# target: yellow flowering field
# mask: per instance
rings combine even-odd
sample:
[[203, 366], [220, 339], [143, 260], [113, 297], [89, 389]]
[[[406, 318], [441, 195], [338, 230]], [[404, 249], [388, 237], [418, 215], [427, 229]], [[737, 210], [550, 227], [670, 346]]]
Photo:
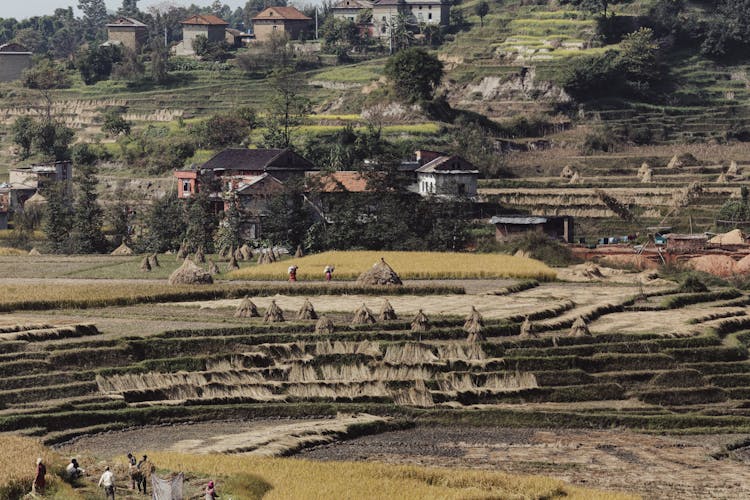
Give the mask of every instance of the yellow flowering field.
[[383, 257], [402, 279], [462, 279], [485, 278], [509, 278], [532, 279], [547, 281], [555, 279], [556, 275], [554, 271], [542, 262], [532, 259], [501, 254], [479, 254], [436, 252], [357, 251], [332, 251], [256, 266], [250, 266], [231, 273], [229, 278], [264, 280], [276, 280], [285, 278], [288, 267], [293, 264], [298, 266], [297, 276], [298, 280], [324, 280], [324, 268], [328, 265], [335, 266], [334, 279], [353, 280]]

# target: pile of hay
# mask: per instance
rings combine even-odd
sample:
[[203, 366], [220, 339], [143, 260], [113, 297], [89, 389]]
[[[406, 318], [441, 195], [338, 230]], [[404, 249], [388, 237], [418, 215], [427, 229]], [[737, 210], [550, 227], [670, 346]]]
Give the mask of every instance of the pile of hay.
[[180, 285], [185, 284], [189, 285], [194, 284], [213, 284], [213, 279], [210, 274], [198, 266], [189, 259], [185, 259], [182, 265], [171, 274], [168, 281], [170, 285]]
[[188, 255], [188, 249], [187, 242], [183, 241], [180, 246], [176, 254], [176, 260], [178, 261], [186, 259]]
[[750, 254], [743, 257], [743, 258], [736, 262], [735, 267], [735, 272], [739, 274], [746, 274], [750, 273]]
[[364, 285], [401, 285], [403, 284], [397, 273], [381, 258], [381, 260], [375, 264], [368, 270], [362, 273], [356, 281], [357, 284]]
[[717, 177], [716, 183], [721, 184], [725, 184], [728, 182], [727, 177], [724, 173], [721, 173], [718, 178]]
[[666, 168], [671, 169], [678, 169], [684, 166], [684, 164], [682, 160], [677, 156], [679, 155], [674, 155], [670, 160], [667, 165]]
[[160, 267], [160, 265], [157, 254], [153, 253], [148, 258], [150, 266], [153, 268]]
[[484, 323], [482, 315], [478, 312], [474, 306], [472, 306], [471, 311], [467, 317], [463, 326], [464, 331], [468, 334], [467, 340], [470, 342], [476, 342], [484, 340], [484, 337], [482, 333], [484, 329]]
[[637, 173], [637, 178], [641, 178], [648, 172], [652, 172], [652, 168], [650, 164], [647, 162], [643, 162], [639, 169]]
[[33, 256], [37, 256], [42, 255], [36, 247], [34, 247], [29, 251], [28, 255]]
[[265, 323], [284, 322], [285, 320], [281, 308], [277, 305], [275, 300], [271, 300], [269, 307], [265, 311], [263, 322]]
[[422, 309], [419, 309], [418, 313], [416, 314], [411, 323], [411, 332], [425, 332], [429, 330], [430, 326], [429, 322], [429, 318], [425, 315]]
[[741, 175], [741, 172], [740, 168], [735, 160], [732, 160], [730, 163], [729, 168], [728, 166], [727, 174], [733, 176], [737, 176]]
[[519, 336], [523, 338], [538, 337], [535, 326], [533, 325], [528, 316], [526, 316], [520, 328], [520, 332]]
[[707, 241], [711, 244], [728, 245], [742, 245], [746, 243], [745, 236], [740, 229], [735, 229], [726, 233], [718, 234]]
[[590, 262], [585, 268], [583, 272], [585, 277], [594, 279], [599, 278], [603, 278], [604, 276], [600, 268], [596, 265]]
[[574, 337], [580, 337], [591, 336], [589, 329], [585, 321], [582, 316], [579, 316], [573, 324], [569, 333], [569, 336]]
[[274, 262], [274, 260], [270, 252], [269, 251], [261, 250], [258, 257], [257, 262], [258, 265], [265, 264], [269, 264]]
[[367, 306], [363, 303], [354, 313], [354, 315], [351, 324], [354, 325], [373, 324], [377, 322], [374, 316]]
[[152, 268], [149, 261], [149, 256], [144, 256], [141, 262], [140, 269], [140, 270], [144, 272], [149, 272], [153, 269]]
[[569, 184], [579, 184], [583, 183], [583, 177], [577, 172], [576, 172], [570, 177], [569, 182]]
[[384, 301], [381, 307], [378, 318], [381, 321], [388, 321], [397, 320], [398, 318], [393, 308], [388, 299], [384, 299]]
[[298, 245], [298, 246], [294, 255], [295, 258], [300, 258], [304, 257], [304, 253], [301, 245]]
[[331, 319], [326, 316], [322, 316], [317, 322], [315, 326], [315, 330], [314, 330], [316, 334], [332, 334], [334, 331], [334, 324]]
[[246, 243], [241, 246], [239, 250], [242, 256], [244, 261], [251, 261], [253, 257], [253, 253], [251, 248], [250, 248]]
[[116, 256], [129, 256], [134, 255], [134, 251], [123, 242], [121, 245], [111, 252], [111, 255]]
[[196, 252], [194, 256], [194, 261], [197, 263], [205, 263], [206, 261], [205, 254], [202, 246], [200, 246]]
[[570, 179], [576, 172], [570, 165], [566, 165], [562, 170], [560, 174], [560, 178], [563, 179]]
[[646, 170], [641, 177], [641, 183], [651, 183], [653, 180], [653, 174], [651, 169]]
[[229, 272], [240, 269], [240, 267], [234, 254], [232, 254], [227, 265], [227, 272]]
[[256, 306], [248, 296], [244, 296], [246, 297], [240, 302], [234, 315], [234, 317], [239, 318], [260, 317], [259, 313]]
[[302, 320], [314, 320], [319, 318], [313, 306], [307, 297], [304, 302], [297, 315], [297, 319]]
[[234, 251], [232, 255], [237, 262], [245, 260], [245, 256], [242, 251], [240, 247]]
[[208, 264], [208, 272], [212, 275], [216, 275], [220, 273], [220, 270], [217, 264], [211, 259], [209, 259]]

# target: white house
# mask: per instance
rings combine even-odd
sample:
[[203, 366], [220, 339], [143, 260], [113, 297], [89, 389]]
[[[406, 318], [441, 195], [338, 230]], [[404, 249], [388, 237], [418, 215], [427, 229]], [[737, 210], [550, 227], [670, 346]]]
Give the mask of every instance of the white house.
[[457, 155], [444, 155], [440, 153], [425, 151], [417, 151], [417, 159], [422, 165], [415, 170], [418, 194], [424, 196], [461, 197], [471, 198], [477, 196], [477, 183], [479, 172], [474, 165]]

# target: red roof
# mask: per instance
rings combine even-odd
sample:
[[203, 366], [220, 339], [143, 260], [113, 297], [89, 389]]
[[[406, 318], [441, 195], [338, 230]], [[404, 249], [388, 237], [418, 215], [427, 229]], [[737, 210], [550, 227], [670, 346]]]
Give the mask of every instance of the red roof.
[[283, 19], [286, 20], [301, 20], [310, 21], [312, 19], [293, 7], [268, 7], [253, 18], [253, 20]]
[[194, 15], [187, 19], [181, 22], [181, 24], [194, 25], [228, 25], [229, 23], [214, 15], [210, 14], [201, 14], [197, 15]]
[[367, 180], [360, 172], [354, 171], [339, 171], [319, 176], [315, 174], [314, 178], [320, 182], [321, 192], [331, 193], [336, 192], [368, 192], [367, 184]]

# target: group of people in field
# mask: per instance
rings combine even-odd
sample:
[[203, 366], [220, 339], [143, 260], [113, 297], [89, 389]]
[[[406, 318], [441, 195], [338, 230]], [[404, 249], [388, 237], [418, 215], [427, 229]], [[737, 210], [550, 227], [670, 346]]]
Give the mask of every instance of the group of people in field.
[[[130, 480], [130, 489], [134, 491], [137, 487], [139, 493], [147, 496], [147, 480], [155, 469], [145, 453], [139, 462], [132, 453], [127, 453], [128, 473]], [[37, 466], [35, 475], [32, 485], [32, 493], [39, 495], [44, 495], [46, 486], [46, 476], [47, 470], [43, 460], [40, 456], [36, 462]], [[107, 499], [115, 500], [115, 475], [107, 465], [98, 482], [98, 487], [102, 488]], [[85, 470], [81, 468], [76, 458], [72, 458], [65, 470], [66, 479], [74, 481], [85, 476]], [[215, 483], [212, 479], [205, 488], [205, 500], [214, 500], [219, 498]]]
[[[292, 282], [297, 282], [297, 271], [299, 267], [295, 265], [291, 265], [288, 269], [289, 281]], [[332, 275], [335, 268], [334, 266], [328, 265], [324, 267], [324, 277], [326, 282], [330, 282], [332, 279]]]

